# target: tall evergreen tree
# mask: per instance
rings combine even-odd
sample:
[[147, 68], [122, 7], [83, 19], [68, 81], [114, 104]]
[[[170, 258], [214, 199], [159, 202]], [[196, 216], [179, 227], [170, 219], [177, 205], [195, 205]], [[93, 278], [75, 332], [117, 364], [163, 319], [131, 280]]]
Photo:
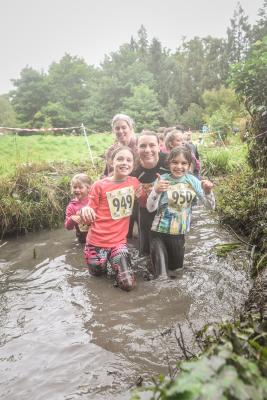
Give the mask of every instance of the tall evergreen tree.
[[49, 99], [50, 93], [47, 77], [44, 73], [41, 73], [28, 66], [22, 70], [20, 74], [20, 78], [12, 80], [13, 84], [16, 89], [10, 92], [11, 98], [11, 102], [17, 114], [18, 119], [24, 127], [28, 127], [32, 126], [35, 114], [46, 104]]
[[258, 19], [255, 25], [253, 26], [252, 31], [251, 39], [252, 43], [253, 43], [258, 40], [262, 40], [265, 35], [266, 37], [267, 33], [267, 0], [264, 0], [264, 2], [262, 8], [259, 9], [258, 14]]
[[248, 21], [248, 17], [245, 13], [240, 3], [238, 1], [237, 6], [234, 12], [233, 17], [230, 21], [230, 26], [227, 30], [228, 44], [228, 58], [229, 64], [233, 64], [239, 62], [245, 58], [249, 50], [250, 39], [251, 33], [251, 27]]

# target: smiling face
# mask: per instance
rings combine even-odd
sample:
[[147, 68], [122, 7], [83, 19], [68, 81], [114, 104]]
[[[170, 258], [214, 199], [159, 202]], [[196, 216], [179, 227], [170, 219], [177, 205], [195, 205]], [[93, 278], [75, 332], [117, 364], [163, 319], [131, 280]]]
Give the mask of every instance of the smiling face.
[[113, 176], [114, 180], [120, 180], [125, 178], [132, 172], [134, 163], [133, 156], [133, 155], [130, 150], [126, 149], [120, 149], [115, 155], [112, 161], [112, 165], [114, 170]]
[[143, 135], [138, 138], [138, 146], [137, 150], [140, 160], [141, 165], [145, 168], [149, 169], [154, 168], [157, 164], [159, 160], [159, 152], [160, 150], [157, 136], [151, 135]]
[[79, 181], [74, 181], [71, 187], [71, 190], [77, 200], [81, 201], [82, 200], [87, 196], [90, 188], [89, 186]]
[[170, 150], [176, 147], [181, 146], [182, 146], [184, 141], [183, 134], [181, 133], [176, 133], [173, 137], [169, 144], [169, 148]]
[[184, 176], [189, 170], [190, 168], [190, 164], [183, 154], [180, 154], [170, 160], [169, 165], [169, 166], [172, 176], [176, 178]]
[[133, 134], [133, 130], [125, 120], [120, 119], [115, 121], [113, 127], [113, 131], [115, 134], [119, 143], [123, 145], [128, 145]]

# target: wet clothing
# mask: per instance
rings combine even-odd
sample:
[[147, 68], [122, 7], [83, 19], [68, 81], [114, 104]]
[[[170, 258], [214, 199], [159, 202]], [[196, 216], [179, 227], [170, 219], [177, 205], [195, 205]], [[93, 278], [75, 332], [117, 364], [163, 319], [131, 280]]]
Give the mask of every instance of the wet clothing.
[[194, 177], [193, 175], [189, 173], [179, 178], [174, 178], [169, 174], [163, 175], [162, 179], [170, 182], [170, 187], [166, 192], [158, 193], [153, 189], [147, 200], [147, 209], [152, 212], [158, 210], [152, 224], [152, 230], [158, 232], [175, 235], [189, 233], [191, 220], [191, 204], [196, 195], [207, 208], [214, 209], [215, 207], [215, 201], [213, 193], [206, 195], [203, 191], [199, 180]]
[[128, 231], [130, 214], [131, 216], [135, 196], [135, 192], [140, 182], [134, 177], [128, 176], [123, 182], [116, 182], [107, 177], [94, 183], [92, 186], [89, 196], [88, 206], [94, 209], [96, 216], [96, 220], [91, 224], [91, 228], [86, 241], [92, 245], [102, 247], [113, 247], [126, 242], [126, 236]]
[[89, 226], [82, 223], [78, 224], [72, 220], [71, 216], [78, 214], [78, 213], [80, 209], [88, 204], [88, 197], [86, 196], [82, 201], [75, 199], [71, 200], [66, 209], [66, 214], [65, 221], [64, 225], [66, 229], [71, 230], [75, 228], [76, 232], [76, 236], [81, 244], [86, 242], [86, 238], [89, 227]]
[[[147, 196], [148, 196], [152, 189], [157, 178], [157, 172], [161, 175], [169, 171], [166, 165], [166, 154], [159, 153], [159, 160], [156, 166], [150, 169], [147, 169], [141, 166], [140, 166], [131, 174], [136, 177], [142, 185], [143, 189]], [[139, 201], [139, 232], [139, 251], [140, 255], [148, 255], [150, 251], [150, 238], [151, 226], [156, 212], [152, 213], [148, 212], [146, 208], [146, 198], [145, 201]]]
[[135, 284], [134, 276], [129, 267], [129, 263], [127, 258], [128, 252], [126, 241], [126, 237], [128, 230], [130, 216], [133, 208], [136, 188], [139, 186], [139, 181], [134, 177], [129, 176], [123, 181], [117, 182], [108, 177], [93, 183], [89, 196], [88, 206], [92, 208], [96, 214], [96, 220], [92, 222], [90, 231], [87, 236], [85, 251], [85, 257], [88, 265], [89, 271], [92, 275], [99, 275], [106, 270], [107, 261], [111, 262], [111, 266], [116, 273], [116, 278], [119, 286], [125, 290], [131, 290]]
[[[151, 231], [151, 242], [154, 239], [161, 240], [166, 248], [167, 254], [167, 263], [168, 269], [173, 270], [184, 267], [183, 266], [184, 255], [185, 249], [185, 235], [181, 234], [179, 235], [175, 235], [165, 234], [153, 231]], [[150, 255], [153, 261], [153, 254]]]
[[[162, 179], [170, 182], [170, 187], [166, 192], [158, 193], [153, 189], [147, 200], [147, 209], [153, 212], [157, 209], [152, 225], [151, 229], [155, 236], [159, 236], [164, 243], [168, 253], [169, 268], [173, 269], [181, 267], [184, 254], [183, 246], [184, 236], [190, 230], [191, 216], [191, 208], [192, 202], [196, 196], [202, 201], [207, 208], [215, 209], [215, 200], [212, 192], [208, 195], [203, 192], [201, 185], [198, 179], [191, 174], [185, 174], [184, 176], [177, 178], [172, 177], [170, 174], [162, 175]], [[177, 240], [178, 249], [175, 249], [175, 240]], [[178, 239], [171, 239], [171, 236]]]
[[[107, 262], [109, 261], [112, 268], [116, 274], [116, 279], [119, 287], [125, 290], [131, 290], [135, 285], [135, 277], [131, 269], [129, 259], [128, 249], [126, 244], [121, 244], [117, 246], [109, 248], [98, 247], [86, 243], [85, 250], [85, 256], [90, 274], [94, 276], [99, 276], [106, 272], [107, 266]], [[124, 259], [125, 263], [122, 261]]]

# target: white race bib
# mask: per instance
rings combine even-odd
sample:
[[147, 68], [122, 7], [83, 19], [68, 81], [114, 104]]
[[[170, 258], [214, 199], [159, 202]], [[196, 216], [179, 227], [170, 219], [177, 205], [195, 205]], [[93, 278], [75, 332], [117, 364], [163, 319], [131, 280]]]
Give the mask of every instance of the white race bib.
[[168, 201], [168, 206], [176, 211], [180, 211], [184, 208], [187, 208], [191, 206], [192, 201], [196, 195], [194, 190], [192, 189], [191, 185], [189, 185], [185, 183], [178, 183], [174, 185], [171, 185], [167, 191]]
[[128, 186], [130, 187], [127, 187], [111, 191], [112, 192], [106, 192], [109, 207], [112, 219], [114, 219], [114, 220], [130, 216], [132, 213], [133, 206], [134, 202], [134, 190], [132, 186]]

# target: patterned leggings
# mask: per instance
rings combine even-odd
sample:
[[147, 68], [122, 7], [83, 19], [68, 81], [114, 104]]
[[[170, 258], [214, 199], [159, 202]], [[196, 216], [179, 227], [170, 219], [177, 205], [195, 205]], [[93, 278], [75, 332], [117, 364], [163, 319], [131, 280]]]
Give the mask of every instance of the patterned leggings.
[[86, 260], [90, 274], [94, 276], [99, 276], [106, 272], [107, 262], [109, 261], [113, 270], [115, 271], [116, 275], [116, 280], [120, 288], [124, 290], [128, 291], [134, 288], [135, 284], [135, 278], [133, 273], [130, 268], [129, 256], [128, 249], [126, 244], [121, 244], [117, 246], [110, 248], [106, 248], [98, 247], [91, 245], [87, 243], [84, 250]]

